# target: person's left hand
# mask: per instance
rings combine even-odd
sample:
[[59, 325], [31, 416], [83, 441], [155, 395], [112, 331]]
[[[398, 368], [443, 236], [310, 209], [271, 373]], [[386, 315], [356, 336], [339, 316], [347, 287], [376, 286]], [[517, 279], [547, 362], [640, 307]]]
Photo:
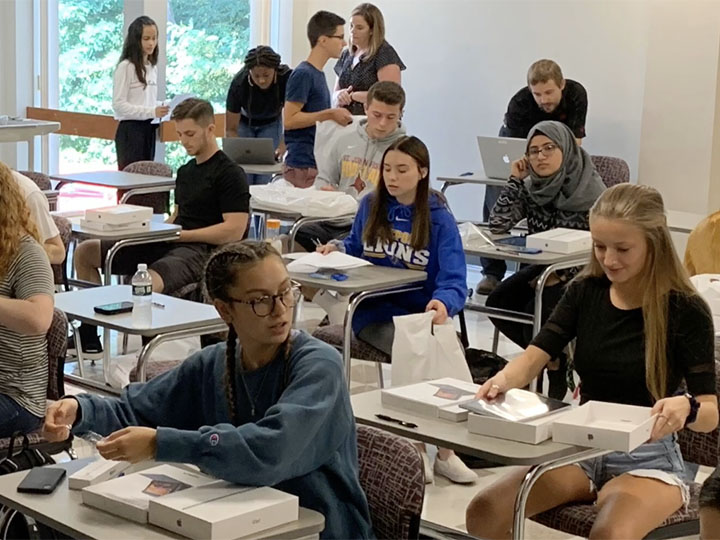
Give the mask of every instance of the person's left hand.
[[650, 440], [653, 441], [658, 440], [670, 434], [683, 429], [686, 420], [691, 411], [689, 400], [684, 396], [676, 396], [658, 400], [653, 407], [651, 413], [658, 415], [654, 424]]
[[101, 456], [107, 460], [122, 461], [127, 461], [133, 463], [155, 458], [156, 452], [156, 429], [144, 427], [128, 427], [114, 432], [101, 441], [97, 443], [97, 448]]
[[425, 309], [426, 313], [428, 311], [434, 310], [435, 314], [432, 321], [433, 324], [444, 324], [448, 318], [448, 314], [446, 306], [440, 301], [436, 299], [432, 299], [427, 305]]

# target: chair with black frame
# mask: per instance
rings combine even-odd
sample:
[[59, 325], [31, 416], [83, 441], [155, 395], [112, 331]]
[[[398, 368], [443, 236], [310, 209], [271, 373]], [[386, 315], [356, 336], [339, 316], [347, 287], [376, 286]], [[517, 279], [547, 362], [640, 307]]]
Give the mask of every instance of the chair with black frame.
[[[164, 214], [169, 213], [170, 207], [170, 195], [168, 191], [161, 191], [163, 192], [147, 193], [134, 195], [128, 198], [127, 203], [141, 206], [152, 207], [155, 214]], [[153, 161], [139, 161], [127, 165], [122, 172], [168, 177], [172, 177], [173, 173], [172, 168], [166, 164]], [[118, 191], [118, 198], [122, 197], [122, 192]]]

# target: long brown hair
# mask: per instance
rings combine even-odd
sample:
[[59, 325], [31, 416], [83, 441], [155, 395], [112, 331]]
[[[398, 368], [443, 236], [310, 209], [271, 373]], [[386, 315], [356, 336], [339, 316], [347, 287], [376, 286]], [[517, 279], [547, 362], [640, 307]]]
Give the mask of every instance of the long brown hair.
[[[590, 210], [591, 231], [593, 220], [599, 218], [624, 221], [637, 227], [643, 231], [647, 245], [647, 254], [640, 281], [645, 286], [642, 299], [642, 310], [644, 322], [645, 350], [645, 367], [647, 388], [656, 400], [666, 397], [669, 367], [666, 354], [668, 326], [668, 305], [671, 292], [692, 296], [697, 295], [674, 249], [667, 224], [662, 197], [656, 189], [645, 185], [619, 184], [605, 191]], [[578, 279], [589, 276], [601, 277], [605, 274], [593, 251], [589, 263], [578, 276]]]
[[[368, 48], [362, 59], [365, 61], [372, 59], [385, 40], [385, 31], [384, 18], [381, 11], [374, 5], [370, 3], [362, 3], [352, 10], [351, 16], [361, 16], [368, 25], [371, 33], [369, 39]], [[354, 53], [357, 47], [351, 43], [349, 52]]]
[[31, 217], [30, 210], [26, 203], [25, 198], [10, 168], [0, 161], [0, 279], [4, 278], [12, 262], [16, 258], [22, 237], [29, 235], [38, 242], [42, 244], [37, 228]]
[[392, 143], [387, 149], [383, 155], [380, 166], [380, 177], [374, 194], [368, 195], [373, 197], [370, 207], [368, 220], [363, 231], [363, 241], [374, 246], [379, 241], [386, 243], [394, 241], [392, 229], [392, 225], [388, 219], [388, 200], [390, 196], [384, 181], [384, 164], [388, 152], [395, 150], [409, 155], [417, 163], [418, 170], [424, 168], [428, 171], [418, 184], [415, 199], [415, 214], [413, 218], [411, 233], [411, 246], [417, 250], [425, 248], [429, 244], [431, 219], [430, 215], [429, 186], [430, 164], [429, 152], [425, 144], [418, 138], [414, 136], [404, 136]]
[[146, 16], [140, 16], [134, 20], [129, 26], [119, 61], [127, 60], [133, 64], [138, 80], [142, 83], [144, 88], [147, 88], [146, 69], [143, 59], [144, 53], [142, 47], [142, 35], [145, 26], [154, 26], [158, 37], [158, 41], [154, 50], [148, 57], [148, 61], [153, 67], [157, 64], [159, 52], [159, 31], [157, 25], [154, 20]]
[[[229, 303], [231, 301], [228, 289], [238, 280], [240, 275], [251, 267], [270, 256], [274, 256], [282, 260], [281, 255], [267, 242], [246, 240], [241, 242], [233, 243], [224, 246], [213, 252], [205, 266], [203, 285], [205, 296], [212, 300], [218, 299]], [[238, 423], [235, 404], [237, 363], [237, 334], [232, 324], [229, 324], [226, 353], [225, 394], [233, 425]], [[291, 343], [290, 333], [281, 350], [284, 356], [283, 379], [283, 390], [287, 385], [289, 380]]]

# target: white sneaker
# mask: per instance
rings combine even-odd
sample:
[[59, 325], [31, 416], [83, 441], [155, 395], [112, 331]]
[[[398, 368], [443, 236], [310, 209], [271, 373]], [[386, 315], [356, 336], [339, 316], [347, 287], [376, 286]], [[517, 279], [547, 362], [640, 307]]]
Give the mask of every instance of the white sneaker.
[[446, 460], [441, 460], [438, 456], [435, 460], [434, 467], [434, 472], [439, 475], [443, 476], [455, 483], [464, 484], [473, 484], [478, 478], [475, 472], [468, 468], [464, 463], [457, 455], [454, 454]]
[[423, 460], [425, 481], [426, 484], [431, 484], [434, 480], [434, 476], [433, 469], [430, 463], [430, 459], [426, 451], [420, 451]]

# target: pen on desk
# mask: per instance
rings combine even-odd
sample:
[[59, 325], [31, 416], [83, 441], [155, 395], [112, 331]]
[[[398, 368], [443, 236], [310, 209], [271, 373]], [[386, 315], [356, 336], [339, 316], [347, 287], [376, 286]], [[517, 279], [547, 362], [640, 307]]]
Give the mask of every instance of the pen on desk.
[[384, 421], [396, 423], [404, 427], [411, 428], [417, 428], [419, 425], [409, 422], [395, 418], [382, 414], [375, 414], [376, 418]]
[[161, 309], [164, 309], [165, 307], [165, 305], [158, 302], [152, 302], [152, 305]]
[[323, 245], [318, 238], [315, 238], [312, 240], [314, 245], [317, 247], [321, 247]]

